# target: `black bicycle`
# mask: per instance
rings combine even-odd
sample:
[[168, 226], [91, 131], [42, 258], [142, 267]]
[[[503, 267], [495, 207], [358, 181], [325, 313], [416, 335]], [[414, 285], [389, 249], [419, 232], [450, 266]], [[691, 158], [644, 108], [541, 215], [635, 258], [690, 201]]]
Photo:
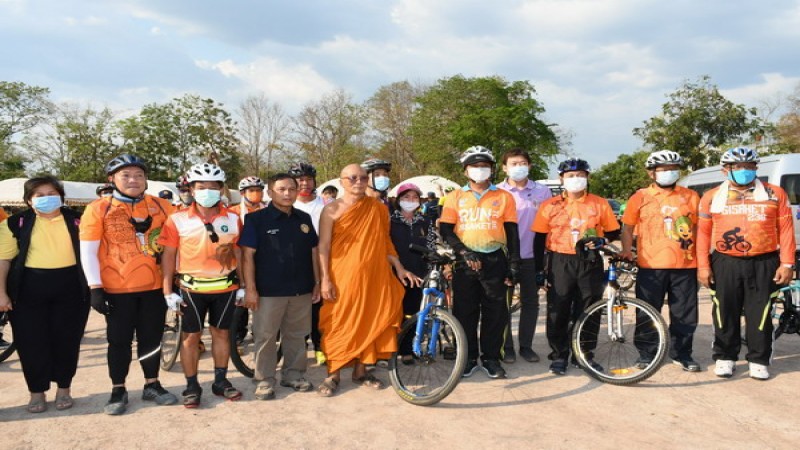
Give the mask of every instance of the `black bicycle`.
[[[424, 247], [412, 244], [410, 248], [414, 251], [422, 254], [424, 258], [432, 267], [423, 281], [423, 294], [420, 304], [420, 311], [405, 321], [398, 336], [398, 351], [393, 354], [389, 361], [389, 369], [390, 381], [396, 393], [404, 400], [415, 405], [426, 406], [436, 404], [452, 392], [460, 381], [468, 357], [467, 353], [466, 336], [462, 326], [449, 310], [449, 283], [443, 272], [444, 267], [455, 262], [452, 253], [443, 249], [439, 251], [432, 251]], [[410, 354], [405, 354], [409, 349], [403, 347], [411, 342]]]
[[178, 357], [181, 345], [182, 318], [178, 311], [168, 309], [165, 318], [164, 329], [161, 344], [161, 356], [160, 365], [163, 370], [168, 371], [172, 368]]
[[10, 326], [7, 312], [2, 312], [0, 315], [0, 362], [3, 362], [15, 352], [16, 346], [13, 341], [13, 334]]

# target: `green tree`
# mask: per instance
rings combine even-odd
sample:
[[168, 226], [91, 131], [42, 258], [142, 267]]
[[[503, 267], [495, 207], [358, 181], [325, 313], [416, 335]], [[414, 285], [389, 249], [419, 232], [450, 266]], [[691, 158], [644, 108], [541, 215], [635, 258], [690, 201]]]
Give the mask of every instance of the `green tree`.
[[645, 163], [650, 152], [642, 150], [631, 154], [621, 154], [616, 161], [605, 164], [590, 174], [589, 191], [597, 195], [607, 198], [614, 198], [622, 201], [626, 200], [637, 190], [650, 184], [651, 181], [645, 170]]
[[[771, 130], [774, 142], [769, 142], [764, 150], [766, 150], [765, 154], [782, 153], [796, 153], [800, 152], [800, 84], [798, 84], [792, 94], [788, 96], [787, 100], [788, 106], [787, 111], [780, 117]], [[759, 151], [762, 152], [762, 147], [759, 145]]]
[[25, 166], [28, 160], [18, 152], [9, 144], [0, 141], [0, 180], [12, 178], [23, 177], [26, 175]]
[[519, 147], [529, 150], [532, 159], [531, 176], [535, 178], [545, 178], [548, 162], [559, 150], [558, 138], [550, 127], [554, 124], [546, 124], [542, 119], [545, 109], [535, 97], [535, 88], [527, 81], [508, 82], [500, 76], [471, 78], [458, 75], [440, 80], [417, 99], [419, 106], [412, 118], [411, 132], [414, 152], [424, 172], [440, 174], [456, 180], [461, 178], [462, 170], [457, 161], [461, 152], [472, 145], [483, 145], [493, 150], [498, 158], [505, 151], [514, 147]]
[[49, 89], [35, 86], [30, 86], [21, 82], [14, 82], [0, 81], [0, 176], [4, 179], [14, 177], [25, 177], [25, 165], [30, 159], [15, 147], [20, 135], [24, 134], [38, 125], [53, 113], [54, 107], [49, 98]]
[[661, 113], [644, 122], [644, 126], [633, 129], [633, 134], [641, 138], [645, 144], [654, 150], [670, 149], [680, 153], [687, 162], [687, 167], [692, 171], [717, 162], [717, 155], [724, 144], [734, 142], [744, 143], [764, 134], [764, 125], [758, 117], [756, 108], [748, 108], [744, 105], [731, 102], [720, 93], [718, 87], [712, 83], [709, 76], [702, 76], [696, 81], [685, 81], [681, 87], [668, 96], [669, 101], [663, 104]]

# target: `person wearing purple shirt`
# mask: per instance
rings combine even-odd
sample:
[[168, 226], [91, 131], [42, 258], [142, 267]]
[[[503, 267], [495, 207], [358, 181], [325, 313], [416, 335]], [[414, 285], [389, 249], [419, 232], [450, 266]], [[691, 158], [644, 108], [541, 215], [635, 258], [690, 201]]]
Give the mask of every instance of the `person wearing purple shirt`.
[[[521, 272], [519, 277], [521, 309], [518, 332], [519, 350], [520, 356], [529, 362], [538, 362], [540, 358], [533, 349], [532, 345], [538, 318], [539, 308], [538, 287], [535, 280], [536, 276], [533, 253], [533, 241], [535, 233], [530, 230], [540, 204], [553, 195], [547, 186], [528, 179], [531, 158], [525, 150], [515, 148], [506, 152], [502, 158], [503, 169], [509, 177], [496, 186], [507, 191], [514, 197], [516, 204], [520, 244]], [[506, 331], [503, 362], [512, 363], [517, 360], [511, 330], [511, 321], [509, 316], [509, 324]]]

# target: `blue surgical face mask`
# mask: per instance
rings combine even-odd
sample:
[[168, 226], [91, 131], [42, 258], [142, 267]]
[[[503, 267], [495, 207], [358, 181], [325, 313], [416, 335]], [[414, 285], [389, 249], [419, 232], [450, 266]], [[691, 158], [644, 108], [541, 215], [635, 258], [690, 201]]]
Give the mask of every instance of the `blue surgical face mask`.
[[757, 174], [756, 170], [746, 169], [739, 170], [730, 170], [728, 173], [728, 179], [738, 185], [742, 186], [749, 185], [755, 179]]
[[389, 177], [383, 176], [376, 176], [378, 177], [374, 177], [374, 188], [379, 191], [384, 191], [388, 190], [390, 184], [390, 180]]
[[520, 181], [524, 180], [528, 177], [529, 173], [529, 166], [525, 165], [516, 165], [518, 166], [513, 166], [509, 168], [507, 173], [512, 180], [516, 181]]
[[194, 192], [194, 200], [200, 205], [207, 208], [211, 208], [221, 201], [221, 194], [220, 190], [212, 189], [196, 189]]
[[38, 212], [46, 214], [50, 213], [54, 211], [62, 206], [62, 201], [60, 196], [42, 196], [38, 197], [31, 198], [31, 203], [33, 208]]

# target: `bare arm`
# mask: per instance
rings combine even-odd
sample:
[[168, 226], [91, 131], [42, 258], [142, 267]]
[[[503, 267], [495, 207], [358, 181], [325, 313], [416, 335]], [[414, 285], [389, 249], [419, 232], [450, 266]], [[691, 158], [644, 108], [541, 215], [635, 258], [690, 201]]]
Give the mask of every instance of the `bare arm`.
[[312, 265], [314, 273], [315, 284], [312, 293], [312, 303], [318, 303], [321, 299], [321, 284], [320, 265], [318, 248], [314, 247], [312, 250]]
[[249, 309], [257, 310], [259, 294], [256, 287], [255, 276], [255, 269], [254, 256], [256, 252], [254, 248], [243, 246], [245, 247], [241, 247], [241, 263], [239, 266], [239, 273], [245, 285], [245, 295], [244, 306]]
[[333, 217], [337, 203], [334, 202], [324, 207], [320, 217], [319, 244], [317, 248], [318, 260], [318, 269], [320, 278], [321, 286], [320, 286], [322, 298], [326, 300], [335, 300], [336, 295], [335, 288], [330, 278], [330, 252], [332, 237], [332, 230], [334, 221]]
[[621, 235], [622, 250], [619, 256], [623, 259], [630, 260], [634, 257], [632, 255], [633, 237], [633, 233], [634, 227], [626, 224], [623, 224]]
[[8, 311], [12, 309], [12, 304], [7, 292], [7, 279], [11, 264], [9, 260], [2, 259], [4, 260], [0, 260], [0, 312]]

